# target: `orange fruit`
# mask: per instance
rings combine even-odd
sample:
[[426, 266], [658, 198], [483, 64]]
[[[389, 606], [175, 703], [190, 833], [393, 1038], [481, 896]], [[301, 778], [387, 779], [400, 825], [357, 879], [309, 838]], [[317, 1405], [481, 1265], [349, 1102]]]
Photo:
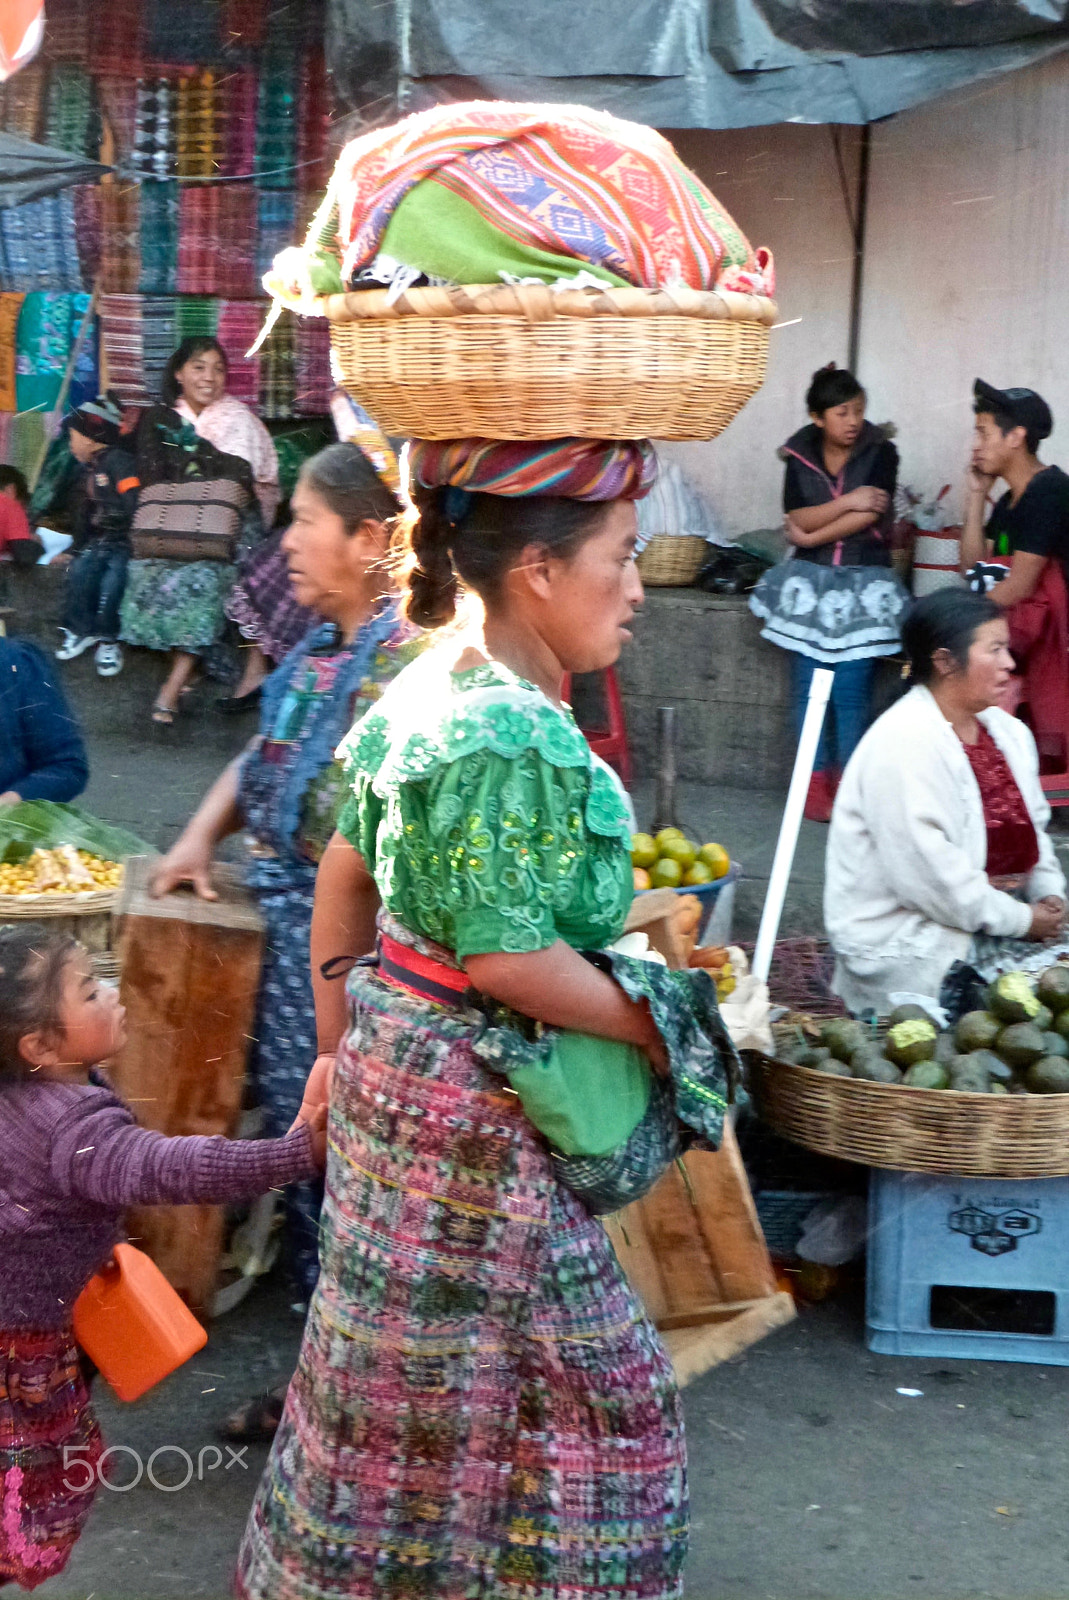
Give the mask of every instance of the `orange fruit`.
[[643, 868], [633, 867], [633, 881], [635, 892], [650, 890], [651, 886], [650, 873]]
[[656, 888], [677, 888], [680, 884], [682, 876], [682, 869], [678, 861], [670, 858], [661, 857], [649, 872], [651, 887]]
[[711, 877], [715, 881], [725, 876], [731, 865], [729, 854], [721, 845], [714, 843], [704, 843], [697, 852], [697, 858], [709, 868]]
[[696, 847], [689, 841], [684, 838], [669, 838], [660, 848], [660, 856], [662, 860], [668, 859], [677, 861], [684, 872], [693, 865], [697, 855]]
[[684, 885], [690, 887], [707, 884], [713, 882], [713, 875], [711, 869], [705, 862], [695, 861], [685, 872], [682, 880]]

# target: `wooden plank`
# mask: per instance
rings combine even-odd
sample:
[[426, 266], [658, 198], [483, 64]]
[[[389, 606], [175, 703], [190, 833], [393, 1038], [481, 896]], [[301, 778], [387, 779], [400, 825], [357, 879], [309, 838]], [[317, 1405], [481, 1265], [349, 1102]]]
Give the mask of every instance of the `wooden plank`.
[[668, 1312], [673, 1314], [688, 1313], [694, 1306], [724, 1299], [707, 1244], [697, 1224], [693, 1206], [681, 1174], [673, 1163], [646, 1196], [623, 1213], [626, 1224], [633, 1210], [640, 1211], [665, 1290]]
[[652, 1247], [640, 1205], [628, 1206], [624, 1211], [605, 1218], [605, 1226], [620, 1263], [632, 1286], [653, 1321], [659, 1325], [668, 1312], [668, 1297], [659, 1270], [657, 1254]]
[[[151, 863], [145, 858], [133, 858], [117, 923], [123, 999], [128, 1015], [128, 1042], [113, 1066], [114, 1082], [143, 1124], [169, 1135], [233, 1134], [239, 1118], [248, 1046], [260, 976], [263, 937], [259, 912], [231, 870], [212, 872], [221, 900], [207, 903], [177, 893], [152, 902], [146, 890]], [[221, 1207], [143, 1208], [131, 1214], [131, 1229], [177, 1290], [199, 1314], [206, 1314], [213, 1300], [224, 1221]]]
[[797, 1316], [793, 1298], [786, 1290], [762, 1299], [752, 1307], [726, 1322], [711, 1324], [704, 1327], [669, 1331], [664, 1336], [664, 1343], [672, 1361], [678, 1384], [682, 1387], [712, 1368], [730, 1359], [774, 1330], [791, 1322]]
[[717, 1152], [690, 1151], [683, 1159], [693, 1194], [694, 1214], [719, 1279], [720, 1299], [729, 1302], [752, 1299], [776, 1292], [775, 1273], [760, 1225], [733, 1129], [726, 1120], [721, 1147]]

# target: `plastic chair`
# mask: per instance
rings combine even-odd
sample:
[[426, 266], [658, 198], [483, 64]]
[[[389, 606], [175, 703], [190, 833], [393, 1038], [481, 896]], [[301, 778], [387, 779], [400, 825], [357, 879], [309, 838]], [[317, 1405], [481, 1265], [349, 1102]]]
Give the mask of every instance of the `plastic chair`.
[[[603, 674], [603, 685], [608, 718], [608, 727], [582, 730], [592, 751], [617, 770], [626, 787], [631, 785], [632, 770], [623, 705], [615, 668], [607, 667]], [[567, 703], [571, 696], [571, 674], [565, 674], [562, 685], [562, 697]]]

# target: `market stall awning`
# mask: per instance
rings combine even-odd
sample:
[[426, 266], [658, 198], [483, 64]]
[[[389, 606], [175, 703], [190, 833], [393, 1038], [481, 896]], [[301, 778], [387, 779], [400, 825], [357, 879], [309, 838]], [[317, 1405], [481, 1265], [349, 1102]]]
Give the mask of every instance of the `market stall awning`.
[[785, 122], [865, 124], [976, 81], [1020, 68], [1069, 47], [1069, 0], [714, 0], [590, 0], [578, 7], [556, 0], [443, 0], [330, 0], [327, 55], [341, 99], [374, 121], [441, 101], [488, 98], [585, 103], [658, 127], [739, 127]]
[[107, 166], [78, 155], [28, 141], [0, 131], [0, 207], [7, 207], [38, 199], [74, 184], [93, 183], [110, 170]]

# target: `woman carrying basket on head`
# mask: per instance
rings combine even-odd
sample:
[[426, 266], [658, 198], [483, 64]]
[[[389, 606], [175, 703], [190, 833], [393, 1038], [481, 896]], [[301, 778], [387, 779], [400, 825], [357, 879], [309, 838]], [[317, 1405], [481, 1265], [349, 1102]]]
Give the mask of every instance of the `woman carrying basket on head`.
[[[413, 447], [418, 514], [409, 529], [404, 568], [410, 619], [430, 629], [453, 622], [459, 579], [478, 600], [471, 623], [404, 671], [344, 743], [351, 793], [318, 874], [311, 951], [322, 1050], [307, 1097], [321, 1096], [331, 1072], [331, 1154], [321, 1235], [321, 1272], [294, 1381], [240, 1556], [238, 1592], [248, 1600], [321, 1600], [396, 1592], [452, 1600], [475, 1593], [664, 1600], [679, 1596], [688, 1531], [682, 1413], [669, 1360], [619, 1268], [603, 1227], [560, 1178], [563, 1169], [494, 1065], [523, 1020], [631, 1044], [661, 1068], [668, 1052], [650, 1007], [581, 956], [618, 938], [632, 897], [628, 802], [612, 772], [594, 757], [559, 696], [563, 673], [602, 669], [616, 660], [642, 592], [633, 560], [636, 526], [632, 499], [647, 487], [650, 448], [575, 441], [539, 446], [478, 443]], [[331, 975], [373, 943], [379, 906], [379, 966], [353, 967], [346, 997]]]

